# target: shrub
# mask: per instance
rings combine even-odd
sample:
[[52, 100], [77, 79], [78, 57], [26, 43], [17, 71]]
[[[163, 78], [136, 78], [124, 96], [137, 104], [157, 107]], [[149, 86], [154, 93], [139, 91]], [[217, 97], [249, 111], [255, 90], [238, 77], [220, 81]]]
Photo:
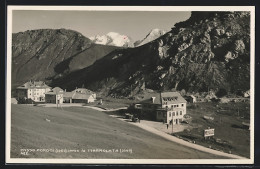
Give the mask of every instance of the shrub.
[[222, 88], [220, 88], [216, 94], [217, 97], [222, 97], [226, 95], [227, 95], [227, 93], [226, 89]]

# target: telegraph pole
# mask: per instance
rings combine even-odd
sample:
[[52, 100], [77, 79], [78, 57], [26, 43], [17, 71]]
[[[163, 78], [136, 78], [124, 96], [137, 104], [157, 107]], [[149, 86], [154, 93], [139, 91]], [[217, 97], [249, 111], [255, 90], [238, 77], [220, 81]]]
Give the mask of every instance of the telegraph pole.
[[171, 113], [172, 119], [172, 135], [173, 133], [173, 113]]
[[58, 110], [58, 98], [56, 94], [56, 104]]

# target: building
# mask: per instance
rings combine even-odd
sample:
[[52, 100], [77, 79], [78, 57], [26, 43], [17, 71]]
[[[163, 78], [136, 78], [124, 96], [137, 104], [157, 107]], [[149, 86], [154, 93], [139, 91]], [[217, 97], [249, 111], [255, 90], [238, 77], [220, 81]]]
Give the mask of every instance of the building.
[[72, 103], [90, 103], [95, 101], [94, 97], [92, 96], [94, 95], [85, 94], [77, 92], [73, 92], [72, 98], [71, 99]]
[[93, 91], [83, 88], [77, 88], [71, 92], [66, 92], [66, 90], [63, 94], [63, 103], [90, 103], [95, 101], [96, 99], [96, 93], [93, 92]]
[[185, 98], [189, 103], [196, 103], [197, 102], [197, 98], [193, 95], [190, 95]]
[[150, 118], [151, 120], [162, 121], [168, 124], [179, 124], [183, 119], [183, 117], [186, 113], [186, 105], [187, 101], [177, 92], [164, 92], [160, 93], [150, 93], [144, 94], [141, 101], [137, 103], [132, 106], [134, 110], [138, 112], [139, 111], [142, 115], [142, 117]]
[[71, 92], [74, 92], [83, 94], [92, 95], [93, 98], [96, 99], [96, 93], [95, 93], [92, 91], [88, 89], [84, 88], [77, 88]]
[[16, 98], [11, 98], [11, 104], [18, 104], [18, 102]]
[[26, 103], [31, 102], [29, 103], [36, 102], [45, 102], [45, 93], [49, 92], [51, 89], [52, 88], [45, 84], [45, 82], [41, 81], [31, 81], [27, 82], [21, 86], [17, 87], [16, 91], [17, 97], [18, 102], [21, 103]]
[[72, 100], [73, 92], [64, 92], [63, 97], [63, 103], [72, 103]]
[[63, 96], [64, 92], [61, 88], [57, 87], [54, 88], [49, 91], [50, 92], [45, 93], [45, 97], [46, 103], [62, 104], [63, 102]]

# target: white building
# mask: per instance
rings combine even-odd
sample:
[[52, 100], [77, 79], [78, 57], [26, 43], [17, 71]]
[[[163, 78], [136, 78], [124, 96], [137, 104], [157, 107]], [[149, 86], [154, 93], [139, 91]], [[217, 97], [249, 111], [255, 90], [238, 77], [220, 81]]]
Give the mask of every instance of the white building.
[[143, 97], [142, 101], [136, 104], [134, 104], [134, 107], [135, 111], [141, 111], [139, 112], [143, 115], [142, 116], [150, 117], [151, 120], [162, 121], [163, 121], [169, 124], [171, 123], [174, 124], [178, 124], [183, 120], [184, 116], [186, 113], [186, 105], [187, 101], [177, 92], [163, 92], [161, 93], [146, 93]]
[[30, 81], [28, 82], [27, 82], [21, 86], [17, 87], [17, 91], [16, 89], [17, 95], [17, 100], [21, 102], [25, 101], [34, 102], [45, 102], [45, 93], [49, 92], [51, 89], [52, 88], [45, 84], [45, 82], [41, 81]]

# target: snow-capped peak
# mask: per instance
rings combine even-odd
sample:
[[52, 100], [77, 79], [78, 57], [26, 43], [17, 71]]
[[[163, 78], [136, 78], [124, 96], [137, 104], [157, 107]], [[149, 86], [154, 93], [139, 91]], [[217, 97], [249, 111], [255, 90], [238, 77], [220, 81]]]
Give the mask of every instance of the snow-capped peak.
[[134, 46], [140, 46], [150, 42], [158, 38], [166, 33], [166, 32], [165, 30], [161, 30], [157, 28], [153, 29], [152, 29], [143, 40], [136, 41], [134, 44], [136, 45]]
[[119, 34], [120, 33], [113, 32], [109, 32], [108, 34], [100, 36], [101, 35], [97, 35], [93, 37], [88, 38], [91, 39], [94, 43], [99, 44], [115, 46], [124, 47], [131, 47], [133, 46], [131, 40], [128, 36]]

